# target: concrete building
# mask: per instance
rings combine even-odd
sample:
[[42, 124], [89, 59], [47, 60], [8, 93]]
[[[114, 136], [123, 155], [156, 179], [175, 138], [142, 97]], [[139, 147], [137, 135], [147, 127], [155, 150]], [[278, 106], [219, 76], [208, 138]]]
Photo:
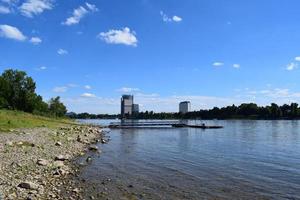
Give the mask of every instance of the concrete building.
[[139, 113], [139, 104], [133, 104], [133, 113]]
[[123, 118], [130, 117], [132, 115], [133, 107], [133, 95], [123, 95], [121, 99], [121, 117]]
[[133, 95], [123, 95], [121, 99], [121, 118], [128, 118], [132, 117], [132, 114], [136, 114], [139, 113], [139, 104], [134, 104], [134, 99]]
[[185, 102], [180, 102], [179, 105], [179, 112], [184, 114], [191, 111], [191, 105], [190, 101], [183, 101]]

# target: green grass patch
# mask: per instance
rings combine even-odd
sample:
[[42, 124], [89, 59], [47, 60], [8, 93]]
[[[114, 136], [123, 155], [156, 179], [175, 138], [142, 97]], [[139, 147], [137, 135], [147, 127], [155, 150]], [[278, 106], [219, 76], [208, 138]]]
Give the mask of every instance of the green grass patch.
[[50, 118], [31, 114], [19, 111], [4, 110], [0, 110], [0, 131], [8, 131], [12, 129], [25, 128], [31, 128], [42, 127], [55, 128], [66, 125], [76, 124], [76, 122], [72, 120], [68, 119], [56, 118]]

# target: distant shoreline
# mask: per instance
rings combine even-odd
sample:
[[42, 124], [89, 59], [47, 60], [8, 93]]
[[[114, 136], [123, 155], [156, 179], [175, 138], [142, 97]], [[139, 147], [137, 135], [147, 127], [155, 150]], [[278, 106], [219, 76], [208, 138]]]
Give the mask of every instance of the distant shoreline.
[[[213, 119], [209, 118], [205, 119], [206, 118], [201, 119], [185, 118], [163, 118], [165, 119], [155, 118], [148, 119], [142, 118], [138, 118], [140, 119], [134, 118], [136, 119], [122, 119], [124, 120], [201, 120], [222, 120], [226, 121], [233, 120], [261, 120], [268, 121], [285, 120], [287, 121], [292, 120], [300, 120], [300, 118], [284, 118], [270, 119], [252, 118], [235, 118], [217, 119]], [[76, 120], [123, 120], [121, 119], [105, 118], [76, 118]]]

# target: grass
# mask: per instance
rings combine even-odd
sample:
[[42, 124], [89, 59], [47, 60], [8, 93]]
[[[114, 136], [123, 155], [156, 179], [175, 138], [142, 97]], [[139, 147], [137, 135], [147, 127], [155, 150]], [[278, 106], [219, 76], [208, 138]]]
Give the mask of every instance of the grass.
[[70, 120], [68, 119], [50, 118], [31, 114], [19, 111], [4, 110], [0, 110], [0, 131], [8, 131], [12, 129], [23, 128], [28, 128], [43, 127], [54, 128], [65, 125], [71, 124], [75, 124], [75, 121]]

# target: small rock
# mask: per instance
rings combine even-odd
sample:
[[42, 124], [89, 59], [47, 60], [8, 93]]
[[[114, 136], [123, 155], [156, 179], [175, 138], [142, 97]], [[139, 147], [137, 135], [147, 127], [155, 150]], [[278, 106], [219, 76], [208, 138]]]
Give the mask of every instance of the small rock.
[[54, 167], [59, 168], [64, 166], [64, 162], [62, 161], [56, 161], [53, 163]]
[[7, 198], [9, 199], [7, 200], [13, 200], [17, 198], [17, 195], [14, 193], [10, 194], [9, 194]]
[[68, 156], [60, 155], [59, 155], [55, 157], [55, 160], [58, 161], [64, 161], [69, 159]]
[[49, 163], [49, 161], [44, 159], [38, 159], [37, 162], [38, 165], [43, 166], [47, 166]]
[[13, 146], [14, 144], [14, 143], [10, 141], [5, 144], [7, 146]]
[[77, 142], [83, 142], [83, 140], [78, 134], [77, 138]]
[[55, 145], [58, 146], [62, 146], [62, 143], [60, 142], [56, 142]]
[[53, 174], [53, 175], [60, 176], [66, 175], [68, 172], [66, 170], [62, 169], [57, 169], [59, 170], [55, 170]]
[[98, 147], [95, 145], [90, 145], [89, 150], [96, 151], [98, 151]]
[[76, 188], [71, 191], [77, 194], [81, 191], [77, 188]]
[[92, 160], [92, 158], [90, 156], [86, 158], [86, 162], [91, 162]]
[[23, 144], [23, 142], [21, 141], [16, 144], [22, 146]]
[[30, 182], [23, 182], [19, 184], [18, 187], [25, 189], [33, 190], [37, 190], [38, 189], [38, 185], [34, 183]]

